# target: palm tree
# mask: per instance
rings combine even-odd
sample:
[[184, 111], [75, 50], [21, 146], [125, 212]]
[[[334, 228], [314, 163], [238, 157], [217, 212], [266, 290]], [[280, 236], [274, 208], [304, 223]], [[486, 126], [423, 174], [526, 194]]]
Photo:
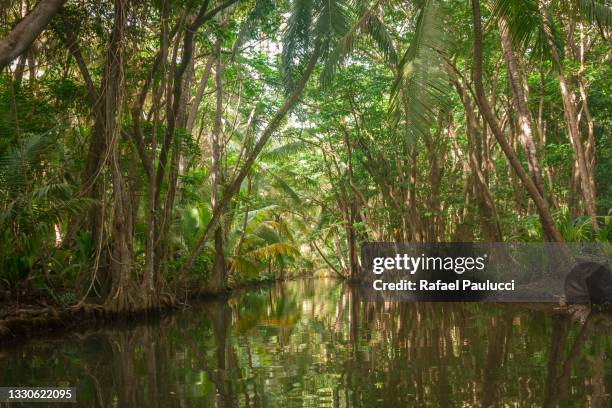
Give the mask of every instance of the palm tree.
[[[301, 94], [309, 80], [320, 58], [326, 59], [329, 54], [331, 47], [341, 36], [345, 34], [348, 26], [348, 4], [342, 0], [294, 0], [291, 4], [291, 12], [283, 40], [283, 68], [285, 80], [289, 92], [283, 104], [262, 132], [258, 140], [246, 158], [242, 167], [224, 190], [214, 210], [210, 221], [194, 249], [191, 256], [181, 268], [181, 275], [191, 268], [210, 237], [211, 233], [215, 231], [230, 202], [234, 198], [258, 157], [271, 137], [276, 131], [288, 113], [298, 101]], [[296, 78], [298, 71], [302, 71], [299, 80]]]

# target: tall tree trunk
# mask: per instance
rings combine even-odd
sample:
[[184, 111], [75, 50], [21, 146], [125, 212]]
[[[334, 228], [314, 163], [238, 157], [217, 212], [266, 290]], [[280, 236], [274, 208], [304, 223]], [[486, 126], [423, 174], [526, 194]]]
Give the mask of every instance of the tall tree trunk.
[[[166, 173], [166, 168], [170, 151], [173, 145], [177, 127], [181, 125], [181, 116], [185, 111], [184, 95], [185, 87], [185, 74], [189, 75], [193, 62], [194, 44], [196, 33], [204, 23], [210, 20], [220, 12], [233, 5], [239, 0], [227, 0], [208, 11], [210, 0], [204, 0], [194, 20], [185, 27], [183, 40], [181, 61], [176, 67], [173, 80], [172, 91], [168, 93], [166, 100], [170, 106], [167, 112], [167, 126], [163, 142], [160, 151], [157, 169], [155, 173], [155, 213], [161, 215], [158, 230], [162, 233], [158, 240], [156, 263], [156, 268], [158, 272], [165, 267], [167, 252], [167, 236], [163, 236], [163, 232], [169, 231], [169, 223], [173, 205], [177, 179], [171, 175], [169, 195], [166, 200], [166, 210], [162, 212], [161, 197], [161, 189]], [[178, 154], [174, 152], [172, 161], [177, 165], [179, 161]]]
[[411, 239], [416, 242], [424, 242], [425, 239], [423, 227], [417, 206], [417, 161], [418, 153], [416, 147], [409, 148], [409, 159], [408, 182], [407, 200], [408, 204], [408, 212], [410, 216], [411, 232]]
[[445, 169], [440, 165], [445, 161], [446, 150], [444, 141], [439, 145], [435, 142], [440, 139], [440, 135], [446, 126], [445, 121], [442, 117], [438, 124], [437, 133], [433, 139], [428, 133], [424, 138], [430, 170], [429, 175], [429, 182], [431, 190], [428, 200], [428, 208], [431, 213], [430, 220], [427, 224], [426, 238], [428, 242], [440, 242], [444, 239], [441, 233], [441, 223], [442, 219], [441, 206], [441, 198], [440, 194], [442, 177]]
[[201, 78], [197, 88], [195, 96], [190, 108], [189, 115], [187, 121], [186, 129], [188, 133], [192, 133], [197, 117], [197, 113], [205, 91], [208, 80], [210, 76], [211, 69], [214, 62], [214, 57], [210, 56], [207, 60], [205, 66], [204, 71]]
[[549, 47], [560, 88], [564, 115], [569, 136], [575, 155], [583, 198], [587, 212], [590, 218], [593, 228], [598, 229], [596, 215], [594, 183], [589, 180], [592, 176], [589, 171], [578, 121], [577, 112], [572, 91], [570, 89], [563, 72], [562, 62], [556, 46], [551, 28], [547, 22], [550, 17], [547, 10], [546, 0], [539, 0], [538, 4], [540, 13], [544, 20], [543, 28]]
[[343, 137], [347, 152], [347, 170], [348, 186], [342, 186], [345, 210], [346, 214], [345, 219], [345, 231], [347, 238], [349, 269], [349, 279], [353, 279], [359, 276], [360, 268], [357, 245], [357, 235], [355, 229], [355, 225], [359, 210], [355, 193], [358, 191], [353, 179], [353, 149], [348, 130], [342, 118], [340, 125], [343, 131]]
[[230, 201], [239, 190], [242, 183], [260, 153], [263, 149], [269, 139], [278, 127], [291, 108], [295, 105], [313, 72], [320, 55], [320, 44], [316, 44], [315, 48], [305, 69], [301, 78], [283, 104], [266, 127], [253, 149], [247, 157], [242, 167], [236, 176], [225, 190], [216, 210], [213, 213], [210, 221], [193, 251], [191, 256], [181, 269], [180, 275], [183, 275], [191, 268], [204, 247], [212, 231], [216, 229], [219, 224], [222, 214], [227, 207]]
[[481, 228], [485, 241], [492, 242], [501, 242], [503, 238], [494, 201], [490, 192], [487, 181], [482, 171], [482, 154], [479, 154], [482, 144], [477, 142], [481, 137], [479, 126], [480, 122], [476, 119], [472, 100], [457, 76], [454, 69], [450, 71], [452, 81], [459, 95], [465, 111], [467, 123], [466, 126], [466, 131], [468, 142], [468, 162], [473, 173], [474, 181], [475, 194], [480, 216]]
[[[542, 175], [532, 128], [532, 119], [531, 114], [528, 108], [528, 101], [525, 90], [523, 87], [523, 80], [509, 34], [507, 22], [503, 17], [500, 17], [499, 22], [500, 35], [503, 52], [507, 67], [509, 80], [512, 90], [513, 98], [518, 117], [518, 128], [520, 137], [519, 139], [526, 153], [529, 173], [539, 191], [542, 198], [546, 201], [545, 185]], [[545, 222], [541, 218], [540, 222]], [[550, 240], [551, 236], [546, 239]]]
[[473, 78], [475, 85], [477, 101], [482, 114], [492, 131], [497, 141], [513, 169], [524, 185], [535, 204], [538, 212], [542, 220], [542, 227], [547, 237], [553, 241], [559, 242], [563, 242], [563, 238], [556, 227], [547, 203], [540, 193], [536, 185], [523, 168], [517, 156], [508, 143], [490, 106], [485, 94], [482, 77], [482, 34], [480, 5], [479, 0], [472, 0], [472, 6], [474, 29], [474, 57]]
[[[222, 69], [221, 52], [221, 40], [217, 39], [215, 46], [215, 63], [216, 109], [214, 125], [211, 142], [212, 146], [211, 181], [211, 205], [213, 212], [218, 211], [219, 201], [219, 192], [222, 186], [221, 165], [220, 166], [221, 152], [220, 140], [223, 138], [221, 133], [223, 109], [223, 93], [221, 73]], [[211, 282], [211, 288], [213, 292], [223, 292], [227, 287], [227, 275], [224, 255], [222, 226], [218, 225], [214, 232], [214, 243], [215, 251]]]
[[508, 30], [507, 23], [503, 17], [500, 17], [499, 22], [500, 33], [502, 48], [508, 71], [508, 75], [518, 116], [518, 126], [521, 144], [525, 150], [527, 158], [529, 172], [541, 195], [545, 198], [544, 182], [542, 176], [532, 129], [531, 113], [528, 108], [528, 100], [523, 85], [523, 81], [510, 38]]
[[596, 195], [595, 176], [595, 164], [596, 160], [595, 153], [595, 142], [594, 121], [589, 106], [589, 102], [586, 87], [586, 81], [584, 77], [585, 65], [585, 55], [587, 46], [585, 43], [584, 24], [580, 23], [580, 42], [578, 59], [580, 63], [580, 68], [576, 75], [579, 88], [579, 92], [582, 103], [582, 110], [584, 114], [584, 119], [587, 130], [587, 137], [586, 142], [585, 157], [587, 164], [587, 169], [589, 176], [589, 181], [593, 194]]
[[[167, 262], [171, 255], [170, 241], [171, 227], [173, 223], [175, 201], [180, 200], [180, 192], [182, 187], [180, 177], [183, 173], [184, 161], [184, 157], [181, 151], [181, 140], [175, 136], [173, 143], [172, 156], [168, 181], [168, 187], [165, 198], [165, 202], [161, 214], [159, 223], [160, 223], [161, 239], [158, 241], [159, 247], [157, 251], [159, 260], [158, 265], [158, 274], [165, 274]], [[176, 110], [176, 119], [175, 124], [176, 128], [185, 128], [186, 124], [187, 116], [186, 110], [189, 96], [189, 87], [192, 81], [194, 73], [194, 60], [192, 59], [189, 63], [183, 78], [182, 85], [183, 89]]]
[[[163, 77], [165, 79], [169, 40], [168, 33], [168, 0], [163, 0], [162, 5], [161, 29], [159, 39], [160, 49], [143, 87], [132, 109], [133, 137], [144, 169], [147, 182], [145, 223], [146, 227], [144, 271], [142, 285], [145, 308], [152, 308], [158, 305], [159, 276], [156, 272], [156, 242], [157, 216], [155, 212], [155, 178], [155, 169], [154, 160], [157, 149], [157, 133], [159, 126], [159, 115], [161, 107], [161, 99], [164, 87]], [[146, 96], [152, 82], [152, 111], [153, 123], [149, 154], [147, 150], [141, 125], [141, 117]], [[155, 80], [155, 74], [159, 69], [161, 81]]]
[[131, 230], [130, 226], [131, 214], [129, 202], [125, 191], [120, 159], [119, 140], [121, 136], [121, 124], [117, 117], [122, 109], [122, 86], [124, 78], [124, 65], [125, 33], [127, 22], [127, 0], [114, 0], [115, 11], [114, 24], [108, 51], [108, 56], [104, 74], [102, 102], [103, 106], [104, 128], [108, 149], [113, 185], [113, 194], [114, 214], [112, 235], [110, 268], [112, 283], [112, 289], [106, 304], [110, 309], [120, 311], [132, 309], [136, 306], [135, 301], [132, 297], [131, 283], [132, 255], [130, 250]]
[[175, 71], [172, 95], [172, 107], [168, 111], [167, 125], [166, 134], [161, 148], [156, 175], [156, 192], [158, 196], [156, 200], [158, 206], [160, 205], [159, 200], [159, 196], [164, 177], [169, 154], [175, 134], [184, 85], [183, 80], [184, 75], [192, 62], [193, 56], [195, 35], [201, 26], [220, 12], [238, 1], [239, 0], [229, 0], [208, 11], [208, 6], [211, 0], [205, 0], [194, 20], [186, 26], [183, 41], [181, 60]]

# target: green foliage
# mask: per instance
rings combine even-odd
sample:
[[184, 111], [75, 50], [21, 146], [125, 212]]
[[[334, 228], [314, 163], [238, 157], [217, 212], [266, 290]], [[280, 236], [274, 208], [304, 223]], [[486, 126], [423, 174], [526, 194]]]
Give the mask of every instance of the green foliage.
[[[114, 3], [90, 2], [66, 5], [28, 52], [0, 74], [0, 280], [2, 287], [30, 289], [64, 306], [83, 296], [83, 287], [93, 287], [90, 296], [104, 298], [114, 285], [119, 242], [126, 248], [130, 286], [128, 299], [140, 297], [146, 263], [153, 257], [158, 287], [171, 292], [175, 283], [190, 278], [203, 287], [211, 280], [216, 253], [211, 240], [203, 240], [219, 202], [226, 203], [218, 224], [231, 284], [322, 270], [349, 274], [348, 254], [366, 241], [419, 241], [485, 240], [485, 205], [492, 206], [504, 240], [542, 241], [542, 227], [534, 203], [483, 119], [473, 85], [473, 29], [470, 2], [345, 0], [238, 1], [209, 19], [194, 33], [184, 30], [203, 3], [183, 0], [166, 3], [128, 2], [127, 23], [120, 43], [112, 42], [117, 29]], [[499, 36], [500, 19], [505, 20], [513, 41], [546, 195], [557, 227], [567, 241], [607, 241], [610, 237], [612, 150], [610, 136], [609, 45], [607, 38], [612, 14], [605, 1], [549, 1], [543, 14], [537, 0], [481, 2], [484, 32], [483, 50], [484, 92], [503, 133], [521, 164], [529, 171], [514, 96]], [[597, 229], [588, 217], [575, 170], [576, 150], [568, 138], [568, 123], [561, 99], [559, 71], [565, 76], [576, 108], [583, 146], [594, 141]], [[287, 112], [279, 111], [313, 55], [318, 57], [310, 79]], [[242, 171], [273, 117], [272, 136], [249, 168]], [[188, 53], [183, 49], [186, 34], [194, 34], [192, 66], [175, 66]], [[562, 67], [554, 67], [544, 29], [551, 29]], [[180, 271], [196, 247], [203, 249], [190, 272]], [[238, 174], [246, 179], [225, 197]], [[221, 52], [218, 62], [214, 50], [218, 40]], [[210, 9], [227, 3], [210, 1]], [[154, 237], [153, 249], [148, 239], [151, 227]], [[120, 81], [117, 95], [108, 92]], [[2, 20], [14, 23], [10, 12]], [[463, 96], [451, 87], [464, 88]]]
[[508, 0], [496, 0], [493, 8], [493, 12], [495, 16], [506, 19], [511, 39], [520, 51], [530, 51], [532, 60], [539, 60], [543, 58], [550, 58], [550, 51], [544, 31], [545, 24], [551, 29], [557, 50], [560, 55], [564, 55], [563, 38], [555, 22], [552, 18], [544, 18], [539, 11], [537, 0], [531, 0], [519, 3], [519, 2]]
[[439, 109], [447, 110], [449, 89], [443, 57], [446, 53], [447, 43], [444, 32], [444, 9], [438, 0], [426, 0], [422, 4], [416, 18], [414, 35], [409, 46], [398, 63], [398, 76], [393, 86], [391, 104], [390, 108], [398, 121], [400, 117], [404, 118], [403, 123], [405, 128], [407, 144], [411, 147], [415, 145], [417, 137], [429, 134]]
[[[5, 204], [0, 212], [0, 236], [3, 242], [13, 243], [0, 248], [0, 264], [5, 274], [4, 278], [12, 285], [18, 285], [29, 276], [32, 271], [45, 268], [45, 258], [55, 251], [54, 247], [60, 244], [57, 240], [58, 230], [66, 219], [86, 211], [94, 203], [90, 200], [76, 196], [73, 186], [64, 182], [41, 184], [32, 184], [44, 173], [44, 159], [51, 160], [57, 147], [54, 132], [40, 135], [24, 136], [17, 144], [9, 146], [0, 156], [0, 197]], [[60, 271], [67, 266], [59, 265]], [[82, 245], [77, 248], [83, 249]]]

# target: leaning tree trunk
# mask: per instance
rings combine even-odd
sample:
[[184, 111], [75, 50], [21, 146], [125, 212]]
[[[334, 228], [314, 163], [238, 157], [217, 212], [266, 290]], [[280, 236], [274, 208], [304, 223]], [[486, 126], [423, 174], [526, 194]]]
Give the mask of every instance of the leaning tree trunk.
[[500, 35], [503, 52], [508, 71], [508, 75], [518, 116], [518, 120], [520, 140], [526, 153], [529, 172], [543, 198], [545, 198], [544, 182], [542, 177], [532, 128], [531, 115], [528, 108], [528, 101], [523, 86], [523, 82], [519, 68], [510, 38], [506, 20], [502, 17], [499, 21]]
[[7, 36], [0, 41], [0, 71], [9, 64], [16, 58], [28, 49], [37, 36], [43, 31], [53, 17], [59, 10], [65, 0], [41, 0], [34, 9], [11, 30]]
[[553, 241], [560, 242], [564, 241], [554, 222], [547, 203], [540, 193], [536, 185], [526, 172], [516, 154], [509, 144], [505, 137], [493, 112], [485, 94], [483, 83], [482, 64], [482, 54], [483, 50], [482, 41], [482, 33], [480, 5], [479, 0], [472, 0], [472, 6], [474, 30], [474, 58], [473, 77], [478, 105], [483, 116], [486, 120], [509, 163], [527, 190], [535, 204], [542, 221], [542, 226], [546, 237]]
[[191, 268], [203, 249], [212, 232], [218, 227], [222, 215], [230, 201], [239, 190], [242, 183], [257, 158], [272, 135], [290, 110], [297, 102], [301, 94], [314, 70], [320, 54], [320, 45], [317, 44], [311, 56], [308, 64], [302, 76], [291, 93], [287, 98], [281, 108], [277, 112], [267, 126], [251, 152], [247, 157], [244, 164], [236, 176], [225, 190], [204, 232], [193, 251], [191, 256], [181, 269], [180, 275], [184, 275]]
[[503, 238], [494, 201], [490, 193], [487, 181], [482, 171], [482, 157], [478, 157], [477, 151], [479, 143], [475, 142], [481, 138], [479, 127], [479, 121], [475, 118], [473, 103], [465, 89], [464, 85], [461, 83], [454, 70], [450, 71], [452, 81], [456, 88], [465, 111], [467, 123], [466, 126], [466, 131], [468, 142], [468, 162], [472, 171], [474, 179], [475, 194], [479, 212], [482, 232], [485, 241], [492, 242], [501, 242]]
[[548, 44], [559, 83], [562, 100], [564, 115], [570, 140], [575, 153], [581, 189], [586, 209], [591, 221], [593, 228], [598, 229], [596, 214], [594, 183], [590, 181], [593, 176], [589, 170], [589, 166], [586, 159], [581, 134], [578, 122], [577, 111], [572, 93], [566, 80], [563, 70], [562, 62], [556, 46], [551, 28], [546, 22], [549, 18], [545, 0], [539, 0], [539, 11], [545, 22], [543, 28]]

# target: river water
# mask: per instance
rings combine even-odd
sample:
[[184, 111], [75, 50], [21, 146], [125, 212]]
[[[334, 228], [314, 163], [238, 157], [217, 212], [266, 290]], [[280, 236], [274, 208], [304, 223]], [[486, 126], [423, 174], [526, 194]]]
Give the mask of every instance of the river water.
[[610, 406], [612, 383], [612, 342], [609, 317], [589, 317], [585, 324], [550, 312], [518, 306], [475, 303], [370, 303], [361, 301], [357, 290], [333, 280], [303, 280], [246, 290], [226, 300], [204, 303], [164, 317], [152, 323], [112, 327], [29, 341], [21, 347], [0, 350], [0, 386], [75, 386], [78, 407], [194, 407], [221, 406], [299, 407], [522, 406]]

